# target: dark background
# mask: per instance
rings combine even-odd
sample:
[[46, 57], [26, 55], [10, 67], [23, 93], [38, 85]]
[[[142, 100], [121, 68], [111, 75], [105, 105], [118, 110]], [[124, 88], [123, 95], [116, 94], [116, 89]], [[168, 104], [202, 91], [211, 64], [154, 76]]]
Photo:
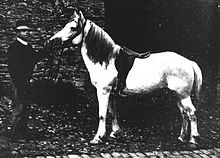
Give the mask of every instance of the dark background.
[[119, 43], [137, 51], [144, 51], [151, 50], [155, 52], [169, 50], [174, 51], [198, 63], [202, 70], [203, 76], [202, 99], [203, 103], [216, 104], [217, 85], [218, 81], [217, 79], [218, 71], [217, 72], [219, 55], [219, 15], [218, 0], [192, 0], [188, 1], [182, 0], [172, 0], [168, 1], [158, 0], [139, 0], [135, 1], [117, 0], [110, 0], [112, 1], [105, 0], [105, 26], [108, 33]]

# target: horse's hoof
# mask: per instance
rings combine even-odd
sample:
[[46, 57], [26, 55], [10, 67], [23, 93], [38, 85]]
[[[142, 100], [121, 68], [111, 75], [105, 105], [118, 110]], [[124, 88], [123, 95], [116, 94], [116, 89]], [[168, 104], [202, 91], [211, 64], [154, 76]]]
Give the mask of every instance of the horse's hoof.
[[189, 147], [192, 149], [195, 149], [196, 148], [198, 144], [196, 143], [197, 144], [191, 143], [189, 143]]
[[193, 143], [190, 143], [186, 144], [187, 151], [188, 150], [192, 150], [196, 149], [198, 144]]
[[113, 131], [110, 135], [111, 138], [116, 139], [116, 133], [114, 132]]
[[184, 138], [183, 140], [183, 138], [179, 136], [178, 139], [181, 143], [185, 143], [186, 142]]
[[199, 136], [194, 136], [190, 139], [189, 143], [192, 144], [198, 145], [198, 141], [199, 142], [201, 137], [198, 135]]
[[90, 141], [90, 144], [95, 145], [102, 143], [102, 140], [100, 139], [94, 139]]
[[121, 137], [122, 131], [120, 128], [119, 130], [112, 132], [114, 131], [111, 132], [110, 137], [114, 139], [119, 138], [117, 137]]

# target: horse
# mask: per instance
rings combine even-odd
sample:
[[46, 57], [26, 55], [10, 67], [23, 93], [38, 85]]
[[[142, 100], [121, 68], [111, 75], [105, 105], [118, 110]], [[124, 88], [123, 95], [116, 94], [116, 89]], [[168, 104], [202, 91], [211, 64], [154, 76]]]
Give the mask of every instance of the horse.
[[[89, 73], [91, 82], [96, 89], [99, 108], [99, 122], [97, 131], [94, 137], [90, 142], [92, 144], [98, 144], [102, 142], [102, 138], [106, 133], [106, 119], [108, 110], [112, 117], [112, 130], [109, 137], [115, 138], [116, 135], [121, 129], [118, 122], [115, 108], [114, 99], [111, 95], [114, 91], [118, 81], [118, 73], [115, 62], [122, 48], [123, 47], [115, 43], [108, 33], [92, 21], [88, 19], [86, 19], [81, 11], [75, 10], [69, 22], [58, 32], [51, 37], [48, 43], [54, 46], [60, 46], [69, 41], [72, 45], [80, 47], [82, 57]], [[174, 52], [168, 51], [163, 52], [153, 53], [148, 58], [135, 58], [133, 64], [126, 78], [126, 87], [128, 95], [145, 95], [161, 88], [167, 88], [174, 92], [177, 97], [177, 105], [180, 111], [182, 118], [182, 124], [180, 134], [178, 138], [181, 142], [185, 142], [188, 128], [191, 129], [189, 143], [194, 145], [198, 144], [195, 138], [199, 136], [197, 125], [196, 108], [193, 104], [191, 94], [194, 94], [199, 101], [199, 95], [202, 84], [202, 73], [200, 68], [197, 63], [182, 56]], [[187, 126], [190, 122], [190, 128]]]

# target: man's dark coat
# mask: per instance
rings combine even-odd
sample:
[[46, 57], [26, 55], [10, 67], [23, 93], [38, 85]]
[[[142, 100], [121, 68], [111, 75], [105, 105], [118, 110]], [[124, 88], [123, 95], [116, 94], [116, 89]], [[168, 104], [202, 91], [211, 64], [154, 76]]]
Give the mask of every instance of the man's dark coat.
[[34, 49], [28, 44], [29, 45], [25, 45], [20, 42], [17, 40], [16, 39], [10, 46], [8, 50], [8, 66], [9, 72], [14, 83], [16, 87], [20, 87], [20, 88], [24, 87], [27, 82], [32, 76], [34, 66], [36, 62], [36, 53]]

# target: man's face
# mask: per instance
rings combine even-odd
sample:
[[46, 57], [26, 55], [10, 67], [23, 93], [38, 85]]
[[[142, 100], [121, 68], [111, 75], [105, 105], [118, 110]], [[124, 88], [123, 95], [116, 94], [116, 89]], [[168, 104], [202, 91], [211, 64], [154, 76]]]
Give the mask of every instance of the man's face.
[[23, 30], [18, 30], [18, 37], [19, 37], [24, 40], [27, 41], [29, 41], [30, 37], [30, 30], [22, 29]]

